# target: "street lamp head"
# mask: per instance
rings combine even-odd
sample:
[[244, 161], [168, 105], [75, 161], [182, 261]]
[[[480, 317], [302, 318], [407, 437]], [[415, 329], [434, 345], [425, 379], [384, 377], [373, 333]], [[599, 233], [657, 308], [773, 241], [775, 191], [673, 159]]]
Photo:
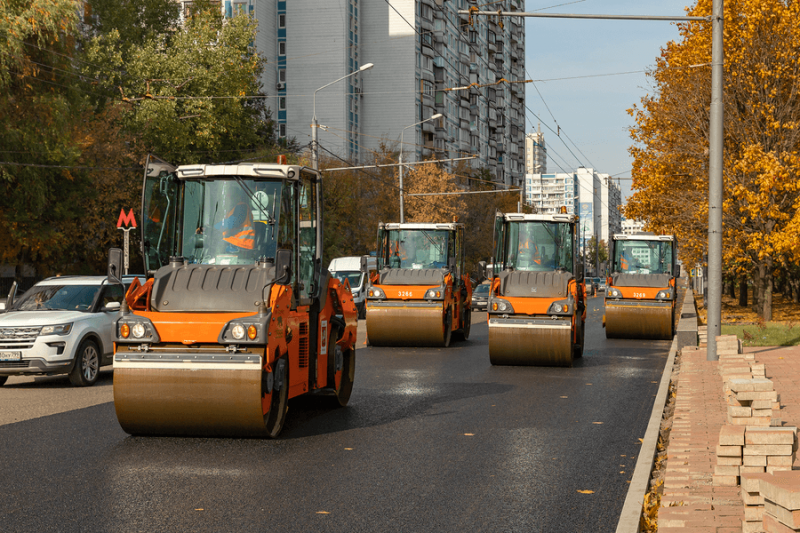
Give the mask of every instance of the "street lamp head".
[[360, 71], [365, 71], [370, 69], [373, 68], [374, 64], [372, 63], [368, 63], [363, 65], [362, 65], [359, 70]]
[[442, 117], [442, 114], [440, 113], [434, 114], [436, 115], [431, 116], [429, 120], [433, 120], [438, 119]]

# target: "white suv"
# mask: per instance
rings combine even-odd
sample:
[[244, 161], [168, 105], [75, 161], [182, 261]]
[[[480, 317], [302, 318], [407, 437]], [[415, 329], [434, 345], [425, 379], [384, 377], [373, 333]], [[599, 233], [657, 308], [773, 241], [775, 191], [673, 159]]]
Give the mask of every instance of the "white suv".
[[63, 276], [50, 278], [36, 284], [13, 303], [0, 317], [0, 385], [4, 384], [10, 375], [67, 374], [74, 386], [87, 386], [96, 383], [100, 366], [112, 363], [114, 322], [125, 291], [122, 284], [110, 284], [105, 276]]

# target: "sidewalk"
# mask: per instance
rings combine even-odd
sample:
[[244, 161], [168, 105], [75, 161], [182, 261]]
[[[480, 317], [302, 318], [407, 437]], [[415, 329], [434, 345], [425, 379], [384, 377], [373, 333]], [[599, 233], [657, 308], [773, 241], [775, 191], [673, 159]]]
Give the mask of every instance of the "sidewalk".
[[[666, 451], [667, 455], [663, 492], [658, 515], [658, 533], [741, 533], [744, 508], [740, 487], [715, 486], [712, 482], [717, 455], [721, 427], [727, 424], [727, 406], [723, 390], [723, 379], [718, 370], [718, 363], [706, 361], [705, 344], [697, 348], [685, 348], [680, 355], [680, 365], [677, 369], [675, 405], [672, 427]], [[797, 426], [800, 422], [800, 346], [744, 348], [743, 353], [754, 353], [755, 364], [765, 364], [766, 378], [772, 380], [782, 408], [772, 416], [782, 419], [783, 426]], [[793, 467], [800, 468], [796, 459]]]

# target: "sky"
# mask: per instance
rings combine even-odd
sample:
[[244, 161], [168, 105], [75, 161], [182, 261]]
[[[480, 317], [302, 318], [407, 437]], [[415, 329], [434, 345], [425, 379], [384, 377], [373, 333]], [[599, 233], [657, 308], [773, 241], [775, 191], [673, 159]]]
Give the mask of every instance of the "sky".
[[[653, 93], [651, 83], [644, 73], [559, 80], [553, 79], [651, 70], [666, 43], [679, 39], [676, 23], [665, 21], [632, 21], [526, 18], [525, 37], [527, 79], [543, 80], [526, 86], [527, 124], [528, 132], [535, 132], [540, 118], [548, 154], [547, 173], [573, 172], [579, 165], [621, 178], [620, 185], [624, 202], [631, 193], [630, 173], [632, 161], [628, 151], [632, 143], [628, 130], [635, 122], [626, 110], [639, 103], [642, 97]], [[525, 0], [525, 10], [530, 12], [670, 16], [685, 16], [685, 6], [695, 4], [689, 0]], [[558, 131], [560, 125], [561, 138], [548, 128]]]

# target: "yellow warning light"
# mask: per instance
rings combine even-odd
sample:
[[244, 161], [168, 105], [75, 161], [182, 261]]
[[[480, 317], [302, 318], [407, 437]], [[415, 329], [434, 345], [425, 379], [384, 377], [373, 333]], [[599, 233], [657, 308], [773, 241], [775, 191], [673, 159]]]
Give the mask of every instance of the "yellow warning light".
[[251, 324], [248, 328], [247, 333], [248, 337], [250, 340], [254, 340], [256, 338], [257, 334], [257, 330], [256, 326]]
[[561, 214], [567, 214], [567, 207], [565, 206], [561, 206], [560, 211]]
[[287, 163], [287, 160], [286, 155], [285, 155], [281, 154], [283, 155], [278, 155], [277, 160], [277, 164], [284, 165], [288, 164]]
[[455, 215], [453, 217], [453, 223], [457, 223], [458, 221], [458, 217], [459, 216]]

